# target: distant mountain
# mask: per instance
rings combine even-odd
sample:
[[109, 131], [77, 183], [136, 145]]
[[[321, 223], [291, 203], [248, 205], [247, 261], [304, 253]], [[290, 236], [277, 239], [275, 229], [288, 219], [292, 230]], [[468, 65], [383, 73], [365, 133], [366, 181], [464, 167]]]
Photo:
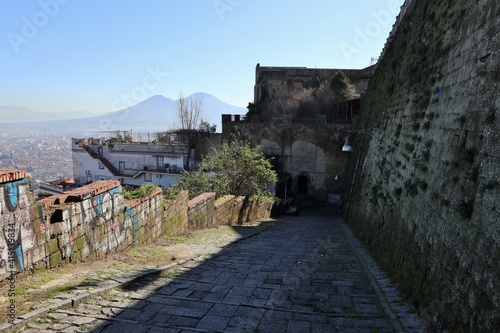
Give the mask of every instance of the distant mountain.
[[[93, 132], [98, 131], [131, 130], [145, 132], [151, 132], [167, 130], [176, 128], [178, 123], [177, 110], [177, 101], [165, 97], [160, 95], [155, 95], [137, 104], [119, 111], [109, 113], [102, 115], [78, 119], [64, 120], [57, 120], [45, 119], [42, 121], [23, 123], [28, 127], [58, 128], [71, 129], [78, 131]], [[212, 95], [204, 93], [197, 93], [185, 98], [197, 97], [203, 101], [204, 113], [202, 117], [211, 124], [217, 124], [217, 132], [221, 132], [221, 114], [242, 114], [246, 113], [246, 109], [228, 104]], [[0, 127], [19, 127], [21, 123], [11, 124], [0, 123]], [[32, 111], [26, 108], [21, 112], [27, 112]], [[23, 119], [33, 119], [30, 116]], [[3, 115], [1, 109], [0, 110], [0, 115]]]
[[0, 106], [0, 120], [2, 123], [25, 122], [27, 118], [31, 121], [41, 121], [60, 120], [75, 119], [88, 117], [95, 116], [95, 114], [85, 111], [73, 111], [58, 113], [46, 113], [36, 112], [27, 107], [17, 106]]

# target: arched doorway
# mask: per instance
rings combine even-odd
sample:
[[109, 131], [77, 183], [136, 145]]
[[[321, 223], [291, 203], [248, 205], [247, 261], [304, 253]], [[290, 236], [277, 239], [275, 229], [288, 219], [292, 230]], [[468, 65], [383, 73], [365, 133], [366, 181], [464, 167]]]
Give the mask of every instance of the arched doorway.
[[304, 195], [308, 195], [309, 191], [309, 180], [307, 176], [305, 175], [299, 175], [297, 178], [297, 194]]

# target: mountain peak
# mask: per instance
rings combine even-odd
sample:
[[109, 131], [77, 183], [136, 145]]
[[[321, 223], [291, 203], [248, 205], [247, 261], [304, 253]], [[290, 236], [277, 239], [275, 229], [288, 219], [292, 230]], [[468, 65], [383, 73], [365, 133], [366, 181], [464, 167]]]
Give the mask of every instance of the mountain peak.
[[[49, 120], [56, 127], [60, 127], [108, 130], [115, 130], [132, 129], [147, 132], [163, 131], [175, 128], [177, 121], [177, 106], [175, 101], [162, 95], [154, 95], [145, 100], [126, 108], [113, 112], [87, 118], [80, 119], [76, 123], [74, 119], [61, 120], [57, 120], [44, 114], [42, 119], [32, 117], [33, 111], [26, 108], [26, 114], [23, 115], [22, 119], [37, 119], [34, 121], [44, 121], [45, 128], [50, 128]], [[221, 114], [241, 114], [246, 112], [245, 108], [236, 107], [225, 102], [210, 94], [199, 92], [189, 96], [197, 96], [202, 98], [204, 111], [202, 115], [203, 119], [211, 124], [215, 124], [219, 131], [221, 128]], [[17, 110], [13, 110], [9, 108], [14, 118], [19, 119], [18, 115], [23, 114]], [[7, 114], [5, 106], [4, 111], [0, 105], [0, 110]], [[16, 121], [8, 119], [2, 122]], [[50, 114], [60, 116], [60, 114]]]

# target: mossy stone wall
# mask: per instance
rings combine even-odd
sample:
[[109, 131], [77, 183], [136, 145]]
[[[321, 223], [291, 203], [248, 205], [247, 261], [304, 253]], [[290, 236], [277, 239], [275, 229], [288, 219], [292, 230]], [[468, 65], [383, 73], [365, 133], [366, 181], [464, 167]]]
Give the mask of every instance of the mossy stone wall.
[[423, 0], [412, 2], [378, 65], [364, 98], [358, 128], [380, 128], [369, 135], [353, 134], [355, 150], [350, 157], [344, 215], [349, 223], [408, 297], [417, 304], [423, 317], [439, 330], [447, 329], [451, 332], [495, 332], [500, 326], [500, 182], [500, 6], [497, 0], [448, 0], [438, 1]]

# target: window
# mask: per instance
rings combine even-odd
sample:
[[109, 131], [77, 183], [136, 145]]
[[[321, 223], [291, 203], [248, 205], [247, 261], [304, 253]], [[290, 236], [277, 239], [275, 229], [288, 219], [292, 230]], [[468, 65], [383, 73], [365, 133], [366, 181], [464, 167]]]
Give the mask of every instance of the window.
[[164, 161], [164, 157], [162, 156], [157, 156], [156, 159], [156, 166], [157, 170], [161, 170], [165, 168]]
[[145, 181], [149, 181], [150, 183], [151, 179], [151, 174], [150, 172], [146, 172], [145, 174], [144, 172], [144, 179]]

